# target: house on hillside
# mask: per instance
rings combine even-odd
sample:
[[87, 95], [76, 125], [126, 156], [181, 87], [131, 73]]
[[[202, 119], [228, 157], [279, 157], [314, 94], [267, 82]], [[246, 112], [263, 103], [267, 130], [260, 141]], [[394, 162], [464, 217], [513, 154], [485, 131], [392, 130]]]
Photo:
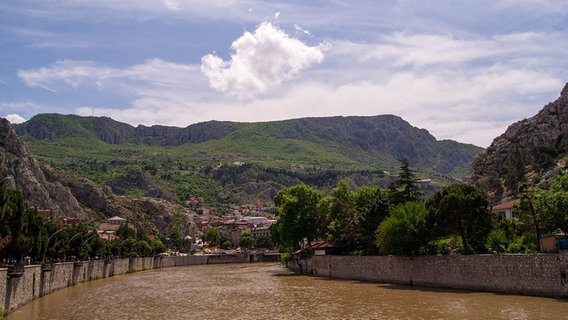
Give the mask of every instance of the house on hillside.
[[55, 223], [57, 224], [66, 225], [70, 225], [74, 223], [76, 219], [74, 218], [68, 217], [60, 213], [45, 209], [39, 209], [36, 211], [37, 215], [45, 219]]
[[117, 238], [115, 235], [117, 230], [122, 226], [125, 225], [132, 230], [137, 231], [132, 223], [128, 223], [126, 219], [116, 216], [108, 219], [105, 223], [101, 223], [97, 228], [97, 232], [98, 232], [100, 237], [105, 240], [113, 240]]
[[507, 219], [511, 220], [515, 218], [513, 215], [513, 209], [515, 205], [516, 204], [520, 202], [520, 200], [516, 199], [512, 200], [511, 200], [500, 203], [492, 207], [492, 212], [497, 213], [502, 215]]
[[220, 235], [227, 237], [231, 241], [233, 245], [237, 244], [240, 238], [241, 234], [245, 231], [250, 231], [248, 224], [244, 221], [239, 220], [231, 220], [224, 222], [220, 229]]

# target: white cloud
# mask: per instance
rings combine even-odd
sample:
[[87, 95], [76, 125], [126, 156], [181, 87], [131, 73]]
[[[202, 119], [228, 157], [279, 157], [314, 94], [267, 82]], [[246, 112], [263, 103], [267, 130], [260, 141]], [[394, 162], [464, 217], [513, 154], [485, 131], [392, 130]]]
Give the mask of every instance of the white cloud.
[[178, 10], [180, 7], [180, 2], [176, 0], [163, 0], [163, 4], [165, 5], [167, 9], [172, 10]]
[[219, 57], [213, 54], [208, 54], [202, 58], [201, 70], [209, 79], [211, 87], [217, 90], [239, 98], [251, 98], [278, 86], [284, 81], [291, 78], [303, 69], [315, 63], [323, 62], [325, 45], [309, 46], [296, 39], [291, 37], [268, 22], [264, 22], [258, 26], [254, 33], [246, 32], [239, 38], [232, 43], [231, 47], [234, 51], [229, 61], [224, 61]]
[[9, 122], [14, 124], [21, 123], [26, 121], [26, 119], [21, 116], [17, 114], [9, 114], [5, 116], [5, 117]]

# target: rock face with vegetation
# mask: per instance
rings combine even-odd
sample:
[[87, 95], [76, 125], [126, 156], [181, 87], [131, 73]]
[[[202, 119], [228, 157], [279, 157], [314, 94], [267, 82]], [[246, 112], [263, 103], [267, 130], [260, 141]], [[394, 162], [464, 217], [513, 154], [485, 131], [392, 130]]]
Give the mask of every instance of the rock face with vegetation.
[[472, 164], [470, 178], [471, 182], [489, 191], [493, 202], [498, 202], [503, 199], [513, 197], [517, 194], [519, 185], [525, 183], [546, 187], [551, 178], [566, 170], [566, 156], [568, 152], [568, 83], [563, 89], [559, 98], [555, 101], [546, 105], [537, 115], [512, 124], [504, 133], [495, 139], [487, 150], [475, 158]]
[[164, 200], [148, 198], [121, 197], [114, 194], [110, 187], [98, 185], [86, 178], [77, 176], [37, 161], [25, 145], [16, 134], [7, 120], [0, 118], [0, 170], [4, 185], [9, 188], [19, 190], [29, 205], [38, 209], [45, 209], [84, 221], [96, 219], [101, 220], [117, 215], [126, 218], [130, 221], [134, 221], [148, 233], [168, 232], [171, 221], [175, 221], [188, 230], [196, 229], [194, 225], [188, 210], [176, 204]]
[[54, 175], [46, 175], [43, 170], [40, 164], [31, 154], [12, 129], [8, 121], [0, 118], [0, 146], [1, 172], [7, 186], [21, 191], [31, 206], [57, 211], [72, 212], [82, 215], [83, 211], [77, 200], [72, 194], [68, 187], [65, 187], [57, 178], [53, 180]]

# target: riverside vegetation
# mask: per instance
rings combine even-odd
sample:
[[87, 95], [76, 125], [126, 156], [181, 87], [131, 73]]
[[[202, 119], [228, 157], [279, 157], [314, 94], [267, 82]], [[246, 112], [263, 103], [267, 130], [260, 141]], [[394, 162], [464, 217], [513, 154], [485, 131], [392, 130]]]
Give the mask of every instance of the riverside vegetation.
[[463, 183], [447, 185], [425, 199], [416, 181], [415, 174], [409, 167], [407, 161], [403, 160], [399, 169], [398, 179], [387, 189], [372, 187], [361, 187], [354, 192], [347, 182], [343, 181], [326, 196], [320, 191], [305, 185], [298, 185], [279, 192], [275, 198], [280, 219], [270, 228], [274, 241], [287, 251], [297, 250], [304, 241], [328, 240], [343, 254], [357, 255], [364, 254], [390, 254], [401, 255], [504, 252], [515, 253], [530, 253], [539, 251], [537, 236], [539, 232], [549, 233], [558, 230], [566, 230], [568, 219], [568, 176], [564, 175], [555, 179], [551, 190], [532, 188], [524, 190], [522, 200], [514, 212], [519, 219], [509, 221], [503, 216], [491, 212], [487, 192], [475, 186]]

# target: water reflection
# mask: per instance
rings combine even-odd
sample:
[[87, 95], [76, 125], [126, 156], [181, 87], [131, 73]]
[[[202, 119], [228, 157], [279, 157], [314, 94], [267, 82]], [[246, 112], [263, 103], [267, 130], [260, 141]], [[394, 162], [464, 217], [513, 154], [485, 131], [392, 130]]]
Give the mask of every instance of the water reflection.
[[451, 291], [351, 281], [333, 280], [295, 275], [282, 268], [279, 264], [243, 264], [239, 265], [213, 265], [182, 267], [156, 270], [104, 279], [82, 284], [53, 293], [27, 305], [9, 316], [7, 320], [28, 319], [486, 319], [556, 319], [567, 317], [568, 303], [553, 299], [490, 294], [465, 291]]

